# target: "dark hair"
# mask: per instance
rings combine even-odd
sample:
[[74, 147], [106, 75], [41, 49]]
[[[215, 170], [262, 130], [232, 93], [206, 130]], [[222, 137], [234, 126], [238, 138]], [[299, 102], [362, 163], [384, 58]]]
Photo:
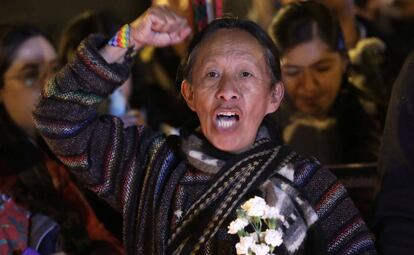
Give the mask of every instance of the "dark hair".
[[68, 62], [68, 54], [72, 52], [77, 48], [81, 41], [91, 34], [98, 33], [103, 35], [108, 38], [114, 35], [117, 31], [123, 24], [122, 20], [114, 15], [107, 11], [102, 10], [100, 11], [86, 11], [73, 18], [65, 27], [63, 31], [59, 45], [58, 53], [60, 60], [64, 63]]
[[[39, 139], [36, 146], [31, 142], [27, 136], [13, 121], [10, 117], [4, 105], [0, 102], [0, 166], [1, 164], [0, 178], [11, 176], [17, 176], [16, 183], [8, 191], [14, 198], [18, 202], [25, 206], [33, 213], [41, 213], [54, 219], [60, 226], [62, 237], [62, 245], [65, 251], [70, 252], [77, 252], [81, 254], [89, 248], [90, 244], [85, 228], [84, 218], [79, 217], [78, 208], [62, 199], [61, 194], [56, 189], [46, 167], [44, 160], [44, 153], [48, 153], [47, 148], [43, 141]], [[1, 78], [0, 89], [4, 86], [4, 74], [13, 62], [19, 48], [24, 42], [33, 37], [38, 36], [42, 36], [48, 39], [44, 32], [32, 25], [26, 24], [7, 23], [0, 25], [0, 74]]]
[[181, 65], [182, 77], [178, 77], [186, 79], [190, 82], [192, 81], [192, 71], [197, 55], [197, 51], [200, 45], [210, 36], [221, 29], [237, 29], [245, 31], [255, 38], [263, 48], [271, 78], [272, 85], [273, 84], [280, 80], [281, 76], [279, 54], [275, 44], [265, 31], [258, 25], [251, 21], [238, 19], [238, 18], [227, 17], [214, 20], [199, 34], [192, 40], [188, 48], [187, 53]]
[[270, 33], [274, 40], [278, 48], [282, 53], [302, 43], [310, 41], [317, 35], [331, 50], [346, 54], [346, 48], [344, 39], [339, 22], [329, 9], [322, 4], [312, 1], [307, 1], [305, 2], [295, 2], [287, 5], [278, 11], [273, 20], [270, 27]]

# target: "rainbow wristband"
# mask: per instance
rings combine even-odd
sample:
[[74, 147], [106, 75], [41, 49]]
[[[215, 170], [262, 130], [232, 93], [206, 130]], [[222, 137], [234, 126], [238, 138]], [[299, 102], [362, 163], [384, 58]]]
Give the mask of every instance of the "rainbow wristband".
[[129, 46], [130, 32], [130, 27], [127, 23], [126, 25], [122, 26], [120, 30], [109, 40], [107, 44], [115, 47], [126, 48], [130, 47]]

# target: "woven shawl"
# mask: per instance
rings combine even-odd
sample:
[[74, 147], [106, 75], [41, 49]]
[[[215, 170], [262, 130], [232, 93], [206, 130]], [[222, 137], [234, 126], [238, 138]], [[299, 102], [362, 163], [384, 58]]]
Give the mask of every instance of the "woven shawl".
[[287, 164], [296, 154], [286, 147], [276, 145], [273, 141], [265, 140], [264, 142], [245, 152], [236, 156], [229, 160], [213, 178], [209, 187], [202, 194], [186, 213], [179, 225], [171, 235], [168, 248], [168, 254], [200, 254], [204, 244], [214, 237], [219, 229], [245, 199], [245, 195], [256, 189], [271, 176], [276, 173], [278, 169]]

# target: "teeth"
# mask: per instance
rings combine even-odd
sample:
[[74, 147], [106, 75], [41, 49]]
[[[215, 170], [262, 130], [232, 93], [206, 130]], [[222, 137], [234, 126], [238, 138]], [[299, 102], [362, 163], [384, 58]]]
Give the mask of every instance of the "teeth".
[[227, 112], [221, 112], [217, 114], [217, 124], [218, 128], [222, 128], [225, 129], [230, 128], [236, 124], [239, 119], [239, 117], [235, 112], [231, 112], [229, 111]]
[[220, 113], [217, 115], [222, 116], [231, 117], [232, 116], [236, 116], [236, 114], [231, 112], [222, 112], [224, 113]]
[[236, 124], [236, 120], [234, 119], [218, 119], [217, 124], [219, 128], [230, 128], [232, 126]]

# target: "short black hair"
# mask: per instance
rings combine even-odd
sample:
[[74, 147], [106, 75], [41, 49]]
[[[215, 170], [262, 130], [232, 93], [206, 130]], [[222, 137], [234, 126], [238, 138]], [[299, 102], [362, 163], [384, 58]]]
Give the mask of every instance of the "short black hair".
[[267, 64], [269, 69], [272, 85], [281, 80], [280, 59], [278, 50], [270, 37], [260, 26], [253, 22], [248, 20], [244, 20], [232, 17], [226, 17], [212, 21], [201, 33], [194, 37], [189, 46], [185, 57], [182, 62], [179, 74], [176, 81], [181, 83], [182, 79], [187, 79], [191, 84], [192, 78], [192, 70], [196, 58], [199, 45], [217, 31], [223, 29], [237, 29], [245, 31], [254, 37], [260, 44], [263, 47]]

